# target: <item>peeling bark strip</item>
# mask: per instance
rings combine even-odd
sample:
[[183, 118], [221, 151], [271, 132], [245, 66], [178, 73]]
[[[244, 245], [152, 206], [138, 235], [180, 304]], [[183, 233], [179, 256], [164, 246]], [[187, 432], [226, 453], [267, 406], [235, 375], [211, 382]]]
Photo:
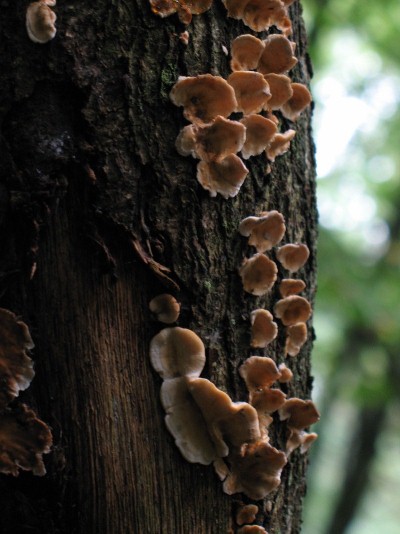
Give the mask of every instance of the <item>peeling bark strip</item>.
[[[315, 256], [316, 228], [314, 164], [308, 109], [298, 120], [290, 151], [275, 161], [271, 174], [265, 175], [265, 156], [255, 156], [248, 164], [250, 171], [238, 197], [226, 201], [222, 198], [211, 199], [195, 180], [195, 160], [178, 155], [174, 142], [185, 123], [181, 112], [167, 98], [179, 75], [194, 76], [207, 72], [227, 78], [230, 72], [229, 59], [223, 51], [238, 34], [248, 32], [240, 21], [227, 19], [225, 8], [217, 1], [207, 13], [193, 17], [187, 46], [178, 38], [185, 28], [176, 15], [163, 19], [153, 15], [147, 0], [126, 3], [101, 0], [94, 5], [62, 1], [52, 8], [57, 16], [57, 35], [47, 44], [34, 44], [26, 34], [24, 8], [7, 0], [0, 23], [0, 56], [2, 60], [0, 191], [0, 305], [26, 317], [35, 339], [35, 382], [21, 397], [35, 403], [42, 418], [54, 429], [54, 452], [45, 458], [48, 476], [38, 479], [27, 475], [18, 479], [2, 476], [1, 529], [5, 534], [25, 531], [56, 534], [161, 533], [225, 534], [232, 526], [232, 498], [223, 494], [211, 468], [185, 463], [164, 426], [162, 410], [157, 397], [161, 382], [147, 361], [148, 343], [157, 331], [146, 305], [155, 295], [169, 291], [181, 302], [180, 326], [195, 330], [207, 346], [206, 377], [236, 400], [245, 397], [245, 386], [236, 371], [249, 355], [277, 355], [276, 364], [284, 362], [285, 336], [280, 334], [266, 349], [250, 349], [249, 314], [256, 308], [268, 308], [279, 299], [278, 288], [260, 299], [243, 293], [237, 268], [250, 250], [236, 229], [243, 217], [274, 209], [285, 215], [287, 243], [307, 243], [311, 255], [301, 274], [307, 288], [303, 295], [312, 303], [315, 289]], [[271, 505], [260, 504], [256, 522], [270, 533], [299, 534], [306, 458], [294, 451], [282, 473], [282, 482]], [[291, 72], [293, 82], [308, 83], [310, 73], [299, 2], [289, 7], [298, 62]], [[292, 364], [293, 380], [282, 387], [288, 397], [310, 398], [309, 356], [310, 338]], [[270, 440], [282, 449], [287, 439], [283, 425], [276, 424]], [[235, 511], [241, 503], [239, 496], [233, 500]], [[279, 266], [279, 280], [286, 274]], [[292, 123], [283, 118], [286, 130]]]

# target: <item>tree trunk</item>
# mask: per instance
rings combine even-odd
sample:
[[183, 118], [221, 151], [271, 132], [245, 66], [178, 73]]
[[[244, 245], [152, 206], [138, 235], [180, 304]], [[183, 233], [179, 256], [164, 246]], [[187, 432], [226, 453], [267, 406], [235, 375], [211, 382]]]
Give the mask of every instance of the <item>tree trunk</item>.
[[[195, 330], [207, 347], [207, 366], [203, 374], [237, 401], [248, 399], [237, 369], [250, 354], [267, 355], [283, 363], [284, 331], [267, 349], [250, 350], [249, 313], [258, 306], [270, 309], [279, 297], [277, 288], [262, 298], [244, 293], [237, 269], [250, 251], [237, 229], [241, 218], [275, 208], [285, 215], [287, 242], [307, 242], [312, 254], [303, 272], [307, 286], [305, 297], [314, 301], [316, 222], [313, 146], [310, 135], [310, 111], [305, 112], [295, 125], [297, 134], [288, 153], [277, 160], [267, 175], [265, 155], [250, 159], [250, 173], [237, 198], [211, 198], [196, 181], [196, 160], [179, 156], [173, 143], [185, 122], [181, 110], [171, 104], [168, 95], [179, 75], [229, 74], [229, 59], [223, 51], [238, 34], [251, 32], [241, 22], [227, 18], [225, 9], [219, 2], [203, 15], [193, 17], [187, 48], [178, 38], [184, 28], [175, 15], [162, 19], [152, 14], [147, 1], [99, 0], [96, 5], [62, 1], [56, 6], [58, 34], [46, 45], [33, 44], [26, 35], [23, 5], [6, 0], [0, 25], [2, 67], [0, 194], [0, 305], [20, 315], [29, 326], [36, 346], [33, 353], [36, 375], [31, 387], [18, 398], [34, 407], [53, 430], [54, 447], [45, 460], [48, 474], [41, 479], [25, 472], [17, 478], [1, 475], [2, 498], [0, 524], [3, 533], [80, 534], [165, 533], [217, 534], [235, 530], [234, 513], [240, 503], [252, 501], [241, 494], [226, 496], [212, 468], [188, 463], [181, 456], [165, 426], [159, 395], [161, 381], [148, 362], [149, 341], [161, 329], [148, 310], [148, 301], [160, 292], [172, 292], [183, 305], [178, 325]], [[270, 496], [271, 506], [261, 506], [256, 521], [271, 533], [299, 533], [307, 457], [295, 451], [284, 469], [281, 486]], [[310, 398], [309, 358], [311, 337], [299, 356], [288, 363], [296, 378], [282, 389], [291, 397]], [[310, 71], [299, 3], [290, 7], [298, 64], [291, 73], [293, 80], [308, 83]], [[285, 426], [276, 420], [270, 442], [282, 450], [285, 442]], [[283, 119], [284, 130], [292, 125]]]

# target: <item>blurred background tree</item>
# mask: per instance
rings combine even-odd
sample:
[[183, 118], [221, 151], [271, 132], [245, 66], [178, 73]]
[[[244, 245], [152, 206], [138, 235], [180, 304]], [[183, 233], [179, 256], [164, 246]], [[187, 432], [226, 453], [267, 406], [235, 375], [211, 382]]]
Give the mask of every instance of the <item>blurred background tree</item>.
[[315, 317], [317, 337], [314, 351], [315, 399], [321, 409], [320, 440], [313, 450], [303, 528], [304, 534], [398, 534], [400, 530], [400, 411], [399, 407], [400, 387], [400, 149], [400, 50], [398, 38], [400, 25], [400, 2], [389, 0], [384, 3], [370, 0], [303, 0], [315, 75], [312, 86], [315, 103], [315, 128], [317, 150], [320, 226], [319, 253], [319, 288]]

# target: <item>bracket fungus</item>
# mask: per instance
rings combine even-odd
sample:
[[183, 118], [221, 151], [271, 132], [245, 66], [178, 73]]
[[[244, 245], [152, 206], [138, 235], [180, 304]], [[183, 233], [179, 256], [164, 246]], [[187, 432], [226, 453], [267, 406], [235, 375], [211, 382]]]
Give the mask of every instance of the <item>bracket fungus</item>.
[[274, 262], [261, 253], [257, 253], [250, 258], [249, 259], [245, 258], [243, 264], [239, 269], [239, 273], [241, 277], [244, 291], [256, 296], [261, 296], [267, 293], [273, 286], [277, 278], [277, 267]]
[[197, 180], [204, 189], [208, 190], [211, 197], [215, 197], [218, 193], [226, 199], [230, 197], [235, 197], [238, 193], [249, 171], [240, 158], [234, 154], [230, 154], [221, 161], [208, 162], [204, 161], [200, 161], [197, 167]]
[[287, 34], [291, 33], [291, 23], [287, 13], [287, 8], [284, 3], [280, 0], [222, 0], [228, 12], [228, 16], [236, 19], [240, 19], [250, 28], [257, 32], [267, 30], [270, 26], [274, 25], [279, 29]]
[[209, 74], [205, 74], [194, 77], [186, 77], [180, 76], [170, 92], [170, 100], [177, 106], [184, 106], [183, 114], [190, 122], [197, 123], [207, 123], [213, 120], [219, 115], [227, 117], [236, 109], [237, 105], [234, 90], [222, 77]]
[[231, 54], [232, 58], [230, 63], [232, 71], [248, 71], [257, 69], [258, 63], [265, 46], [263, 41], [249, 34], [243, 34], [232, 41], [231, 48]]
[[297, 323], [305, 323], [309, 318], [312, 312], [310, 303], [303, 297], [296, 295], [292, 295], [276, 302], [274, 306], [274, 313], [276, 317], [278, 317], [285, 326], [295, 325]]
[[296, 272], [305, 265], [309, 257], [310, 252], [306, 244], [286, 244], [278, 249], [276, 255], [278, 260], [282, 265], [283, 267], [291, 272]]
[[285, 132], [276, 134], [269, 146], [266, 150], [266, 154], [268, 158], [271, 162], [274, 162], [276, 157], [282, 155], [288, 151], [290, 147], [290, 143], [296, 135], [296, 130], [290, 129]]
[[237, 102], [237, 107], [235, 111], [241, 112], [245, 115], [262, 112], [261, 111], [266, 107], [271, 95], [268, 84], [263, 75], [257, 72], [249, 71], [235, 71], [227, 79], [227, 81], [234, 89]]
[[149, 304], [149, 308], [156, 316], [158, 321], [168, 324], [174, 323], [178, 319], [180, 312], [180, 306], [176, 299], [172, 295], [168, 294], [160, 294], [152, 299]]
[[262, 526], [256, 525], [245, 525], [238, 530], [238, 534], [268, 534], [268, 533]]
[[285, 346], [285, 353], [293, 357], [298, 355], [302, 346], [306, 343], [307, 339], [307, 326], [304, 322], [300, 322], [293, 325], [287, 327], [287, 336]]
[[56, 26], [55, 28], [56, 15], [50, 8], [50, 6], [55, 6], [57, 0], [38, 0], [40, 1], [33, 2], [29, 4], [26, 13], [26, 27], [29, 38], [35, 43], [44, 44], [53, 39], [56, 34]]
[[283, 116], [292, 121], [296, 121], [300, 115], [312, 101], [312, 97], [310, 92], [307, 87], [303, 84], [297, 83], [292, 83], [291, 86], [293, 93], [291, 97], [283, 104], [281, 109]]
[[271, 250], [273, 246], [280, 242], [284, 235], [286, 228], [284, 218], [282, 214], [275, 210], [268, 212], [262, 212], [259, 217], [251, 216], [242, 220], [239, 226], [239, 232], [242, 236], [249, 237], [248, 244], [255, 247], [259, 253]]
[[269, 110], [276, 110], [281, 109], [284, 104], [292, 97], [293, 93], [292, 84], [290, 79], [287, 75], [281, 74], [269, 73], [264, 75], [264, 79], [265, 78], [270, 88], [271, 96], [270, 100], [268, 101], [267, 108]]
[[26, 351], [33, 348], [34, 345], [27, 326], [24, 322], [20, 321], [15, 314], [8, 310], [0, 308], [0, 410], [4, 408], [15, 398], [19, 395], [19, 391], [27, 389], [34, 376], [33, 363]]
[[239, 371], [240, 376], [243, 378], [250, 393], [255, 390], [264, 387], [270, 387], [280, 376], [280, 372], [275, 363], [271, 358], [258, 356], [251, 356], [240, 366]]
[[190, 24], [193, 14], [195, 15], [203, 13], [209, 9], [212, 4], [212, 0], [191, 0], [186, 2], [182, 0], [178, 2], [175, 0], [150, 0], [151, 9], [153, 13], [163, 18], [167, 17], [175, 13], [177, 13], [181, 22], [186, 25]]
[[198, 377], [204, 368], [205, 362], [205, 350], [204, 345], [200, 338], [191, 330], [179, 327], [170, 327], [162, 330], [152, 338], [150, 345], [150, 360], [153, 367], [160, 375], [164, 379], [174, 378], [179, 376], [194, 377]]
[[254, 504], [247, 504], [249, 505], [244, 505], [240, 507], [237, 511], [236, 518], [236, 523], [239, 525], [249, 524], [254, 522], [256, 518], [258, 511], [258, 506]]
[[320, 415], [314, 403], [310, 400], [303, 400], [296, 398], [292, 398], [287, 400], [283, 406], [279, 410], [279, 416], [281, 421], [287, 421], [287, 427], [289, 430], [289, 436], [286, 445], [287, 454], [290, 454], [293, 450], [299, 446], [303, 446], [303, 451], [307, 450], [313, 441], [317, 438], [317, 434], [309, 434], [303, 430], [315, 423], [320, 419]]
[[255, 114], [251, 114], [240, 120], [240, 123], [244, 125], [246, 129], [246, 136], [244, 144], [241, 150], [241, 154], [244, 159], [261, 154], [269, 145], [272, 141], [277, 131], [277, 125], [271, 120], [260, 115]]
[[295, 295], [299, 293], [305, 289], [306, 285], [303, 280], [297, 279], [282, 279], [282, 280], [279, 286], [279, 291], [280, 295], [284, 298], [288, 296]]
[[293, 376], [293, 372], [283, 363], [281, 363], [278, 367], [278, 368], [280, 372], [280, 376], [278, 380], [281, 383], [286, 383], [292, 380]]
[[278, 333], [278, 329], [277, 325], [273, 320], [272, 314], [268, 310], [260, 309], [253, 310], [250, 315], [251, 327], [251, 341], [250, 346], [254, 348], [264, 348], [274, 340]]
[[44, 422], [37, 418], [36, 414], [24, 404], [11, 408], [6, 408], [2, 413], [0, 419], [0, 472], [6, 474], [10, 474], [17, 477], [20, 469], [27, 471], [32, 471], [33, 475], [43, 476], [46, 472], [43, 460], [42, 455], [50, 452], [50, 448], [52, 444], [52, 436], [50, 430]]
[[257, 70], [263, 74], [275, 73], [276, 74], [284, 74], [294, 67], [298, 61], [294, 54], [296, 44], [283, 35], [279, 34], [273, 34], [264, 40], [264, 49], [261, 55], [257, 69]]

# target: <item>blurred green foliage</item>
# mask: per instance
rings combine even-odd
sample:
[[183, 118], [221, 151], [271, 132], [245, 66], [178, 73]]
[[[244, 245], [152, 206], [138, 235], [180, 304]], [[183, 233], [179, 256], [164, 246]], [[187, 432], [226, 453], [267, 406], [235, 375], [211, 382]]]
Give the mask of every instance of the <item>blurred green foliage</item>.
[[[378, 530], [386, 534], [399, 533], [400, 513], [395, 503], [400, 493], [400, 481], [392, 473], [400, 473], [400, 327], [400, 49], [399, 45], [400, 4], [398, 0], [379, 2], [368, 0], [302, 0], [310, 43], [309, 49], [315, 73], [312, 89], [316, 105], [315, 120], [318, 166], [324, 171], [318, 183], [321, 228], [319, 243], [319, 286], [315, 315], [317, 339], [314, 350], [315, 398], [322, 412], [319, 428], [320, 439], [312, 453], [308, 496], [306, 500], [304, 534], [372, 534]], [[329, 140], [333, 162], [324, 165], [323, 158], [329, 158]], [[363, 460], [353, 474], [351, 468], [359, 458]], [[374, 413], [381, 419], [369, 429]], [[354, 450], [354, 443], [364, 443], [358, 454]], [[341, 137], [347, 139], [340, 150], [336, 146]], [[327, 107], [336, 106], [332, 114]]]

